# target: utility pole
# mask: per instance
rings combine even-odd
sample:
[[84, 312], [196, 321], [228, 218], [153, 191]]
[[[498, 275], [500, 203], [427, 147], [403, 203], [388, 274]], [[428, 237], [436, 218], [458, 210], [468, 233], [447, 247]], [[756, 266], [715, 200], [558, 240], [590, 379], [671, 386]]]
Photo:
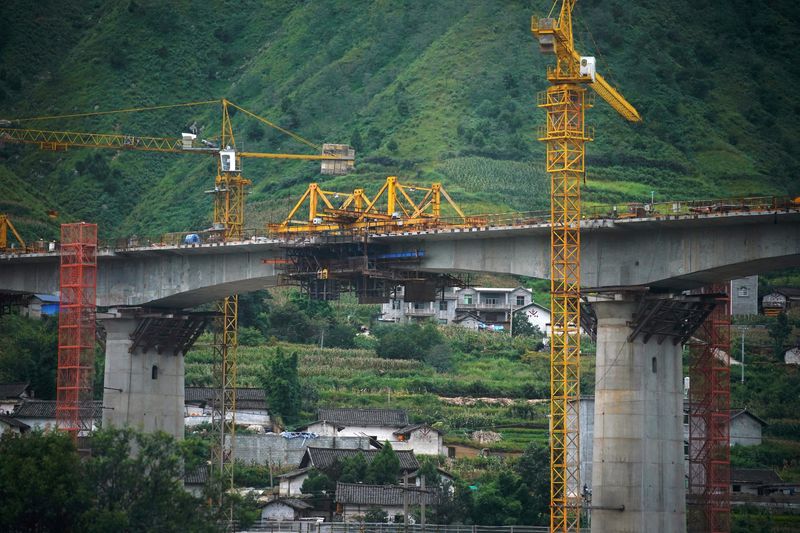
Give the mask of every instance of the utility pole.
[[739, 326], [741, 337], [741, 346], [740, 344], [741, 350], [740, 362], [741, 370], [741, 383], [744, 384], [744, 367], [745, 363], [744, 359], [745, 355], [745, 333], [748, 328], [744, 326]]
[[423, 532], [425, 528], [426, 518], [426, 508], [425, 499], [427, 494], [426, 489], [426, 481], [425, 476], [422, 476], [420, 481], [421, 483], [421, 525]]
[[408, 485], [408, 473], [406, 472], [403, 479], [403, 519], [404, 531], [407, 531], [408, 519], [408, 491], [407, 493]]

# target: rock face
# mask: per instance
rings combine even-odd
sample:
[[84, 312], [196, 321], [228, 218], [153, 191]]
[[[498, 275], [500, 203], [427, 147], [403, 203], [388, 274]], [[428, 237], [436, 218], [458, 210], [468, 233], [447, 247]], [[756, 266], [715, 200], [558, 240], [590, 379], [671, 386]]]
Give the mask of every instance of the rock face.
[[472, 433], [471, 438], [475, 441], [481, 444], [489, 444], [498, 442], [502, 439], [502, 435], [498, 433], [490, 431], [484, 431], [476, 431]]

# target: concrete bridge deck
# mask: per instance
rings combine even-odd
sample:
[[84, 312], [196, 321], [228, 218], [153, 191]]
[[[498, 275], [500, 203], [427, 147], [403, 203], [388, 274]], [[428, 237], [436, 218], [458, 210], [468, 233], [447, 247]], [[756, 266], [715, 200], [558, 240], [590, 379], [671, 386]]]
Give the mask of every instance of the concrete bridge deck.
[[[588, 289], [644, 286], [683, 290], [717, 281], [800, 265], [800, 208], [785, 208], [752, 212], [715, 213], [616, 219], [612, 218], [587, 219], [582, 222], [582, 285]], [[145, 305], [178, 308], [192, 307], [235, 293], [247, 292], [276, 284], [277, 268], [287, 245], [300, 246], [323, 241], [323, 237], [289, 240], [258, 237], [240, 242], [134, 247], [101, 250], [98, 254], [98, 306]], [[437, 272], [482, 272], [520, 275], [545, 279], [549, 277], [549, 223], [522, 224], [369, 234], [369, 242], [388, 246], [393, 251], [425, 250], [421, 263], [416, 269]], [[57, 293], [59, 253], [0, 254], [0, 292]]]

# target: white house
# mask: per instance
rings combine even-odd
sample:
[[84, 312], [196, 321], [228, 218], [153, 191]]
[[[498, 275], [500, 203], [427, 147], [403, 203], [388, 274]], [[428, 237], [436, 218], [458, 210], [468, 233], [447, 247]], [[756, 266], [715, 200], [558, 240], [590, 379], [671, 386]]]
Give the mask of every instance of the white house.
[[10, 414], [14, 412], [16, 408], [27, 400], [33, 398], [33, 392], [30, 388], [29, 383], [10, 383], [0, 384], [0, 414]]
[[800, 340], [795, 347], [791, 348], [785, 352], [784, 357], [785, 364], [800, 365]]
[[406, 411], [394, 409], [354, 409], [339, 408], [335, 409], [319, 409], [318, 420], [305, 428], [307, 431], [326, 436], [351, 437], [368, 436], [376, 446], [388, 441], [395, 450], [411, 450], [418, 454], [435, 455], [443, 453], [442, 435], [440, 431], [426, 424], [410, 424]]
[[[56, 401], [44, 400], [28, 400], [19, 405], [11, 416], [16, 419], [28, 425], [33, 429], [42, 430], [48, 430], [57, 428], [56, 413]], [[102, 401], [94, 401], [94, 406], [92, 430], [97, 429], [102, 419]]]
[[281, 497], [265, 503], [261, 510], [261, 521], [297, 521], [307, 516], [308, 512], [314, 509], [311, 503], [299, 498], [287, 498]]
[[[272, 423], [267, 406], [264, 390], [259, 388], [236, 388], [236, 406], [235, 415], [237, 425], [242, 426], [256, 425], [271, 429]], [[206, 422], [210, 424], [217, 389], [209, 387], [185, 387], [185, 426], [190, 427]]]
[[336, 492], [336, 511], [344, 522], [361, 521], [366, 513], [373, 509], [380, 509], [386, 513], [390, 522], [394, 522], [396, 516], [400, 516], [402, 521], [404, 506], [408, 508], [410, 513], [421, 505], [432, 505], [435, 501], [433, 492], [414, 486], [392, 485], [376, 485], [341, 483], [337, 483]]
[[6, 433], [19, 434], [25, 433], [30, 430], [30, 426], [12, 417], [5, 415], [0, 415], [0, 436]]
[[451, 287], [447, 289], [434, 301], [406, 301], [404, 287], [398, 287], [389, 303], [383, 304], [381, 320], [385, 322], [396, 322], [405, 323], [414, 321], [432, 319], [443, 325], [452, 324], [471, 329], [509, 330], [512, 315], [520, 316], [521, 312], [534, 325], [546, 332], [550, 319], [550, 311], [540, 305], [534, 303], [532, 291], [523, 287], [507, 288], [474, 287], [464, 288]]
[[[367, 450], [319, 448], [309, 446], [300, 464], [298, 469], [280, 476], [279, 492], [280, 496], [298, 496], [302, 494], [301, 489], [303, 483], [309, 476], [312, 469], [324, 471], [332, 467], [335, 462], [351, 458], [358, 454], [363, 454], [367, 465], [372, 462], [379, 451], [374, 449]], [[413, 452], [408, 450], [398, 450], [396, 454], [400, 462], [401, 476], [410, 475], [417, 471], [420, 465]]]

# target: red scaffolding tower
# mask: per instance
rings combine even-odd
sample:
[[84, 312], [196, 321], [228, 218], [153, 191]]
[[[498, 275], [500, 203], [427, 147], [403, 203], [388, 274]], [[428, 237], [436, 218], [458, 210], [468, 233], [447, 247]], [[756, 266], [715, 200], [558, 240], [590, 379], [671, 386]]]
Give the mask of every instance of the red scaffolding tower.
[[56, 415], [58, 427], [62, 430], [68, 432], [77, 443], [79, 437], [89, 436], [93, 420], [93, 376], [95, 341], [97, 224], [75, 223], [61, 225], [60, 295]]
[[701, 342], [693, 345], [690, 372], [689, 415], [689, 530], [698, 533], [730, 533], [730, 323], [730, 303], [726, 285], [715, 285], [707, 291], [715, 295], [716, 306], [698, 332]]

